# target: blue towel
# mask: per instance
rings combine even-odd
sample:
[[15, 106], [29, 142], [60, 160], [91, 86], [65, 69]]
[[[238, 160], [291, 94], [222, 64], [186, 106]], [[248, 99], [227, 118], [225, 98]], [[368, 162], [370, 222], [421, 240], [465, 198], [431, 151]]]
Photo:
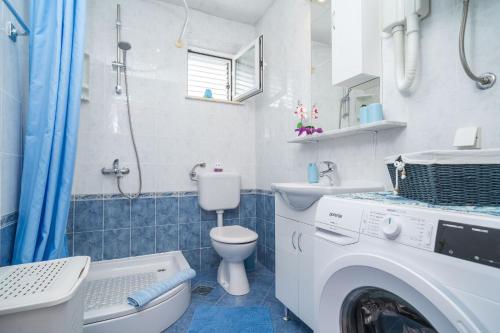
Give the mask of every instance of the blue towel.
[[176, 274], [168, 279], [164, 281], [159, 282], [147, 288], [138, 291], [127, 297], [128, 304], [129, 304], [137, 308], [141, 307], [165, 293], [172, 289], [189, 280], [190, 280], [196, 276], [196, 272], [190, 268], [181, 271]]

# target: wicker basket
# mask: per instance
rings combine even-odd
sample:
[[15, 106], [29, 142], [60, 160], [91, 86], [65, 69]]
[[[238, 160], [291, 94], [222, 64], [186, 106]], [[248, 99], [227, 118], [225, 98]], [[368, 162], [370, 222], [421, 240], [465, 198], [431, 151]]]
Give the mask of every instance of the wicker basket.
[[387, 157], [386, 162], [393, 185], [396, 187], [396, 168], [394, 164], [395, 160], [404, 162], [404, 173], [406, 178], [402, 179], [402, 171], [397, 173], [398, 193], [404, 197], [437, 205], [500, 206], [500, 150], [488, 149], [490, 150], [464, 151], [432, 151]]

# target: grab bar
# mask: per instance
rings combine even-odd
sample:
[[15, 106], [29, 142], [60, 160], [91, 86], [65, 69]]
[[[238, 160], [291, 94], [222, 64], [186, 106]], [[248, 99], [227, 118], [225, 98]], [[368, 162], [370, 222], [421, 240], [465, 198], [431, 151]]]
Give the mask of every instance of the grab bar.
[[7, 33], [9, 38], [14, 42], [16, 42], [18, 36], [25, 36], [29, 35], [30, 31], [29, 27], [27, 25], [16, 10], [9, 0], [3, 0], [3, 1], [6, 6], [16, 19], [17, 21], [24, 31], [20, 33], [12, 22], [8, 22]]

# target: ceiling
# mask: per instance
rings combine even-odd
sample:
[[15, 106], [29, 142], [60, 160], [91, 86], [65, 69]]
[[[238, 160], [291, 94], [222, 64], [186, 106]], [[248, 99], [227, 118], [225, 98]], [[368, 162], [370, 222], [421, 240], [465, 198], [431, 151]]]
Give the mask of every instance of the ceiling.
[[313, 41], [320, 42], [326, 44], [331, 44], [331, 23], [330, 4], [330, 0], [326, 0], [322, 2], [316, 1], [311, 1], [311, 36]]
[[[264, 14], [274, 1], [275, 0], [187, 0], [188, 6], [192, 9], [198, 10], [207, 14], [235, 21], [254, 25]], [[182, 0], [161, 0], [169, 3], [181, 6], [185, 6], [184, 5]]]

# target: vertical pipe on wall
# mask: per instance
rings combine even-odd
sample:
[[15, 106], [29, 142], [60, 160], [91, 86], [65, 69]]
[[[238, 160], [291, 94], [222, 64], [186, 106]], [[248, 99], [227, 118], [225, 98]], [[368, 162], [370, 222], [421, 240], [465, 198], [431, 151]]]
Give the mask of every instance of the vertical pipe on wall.
[[392, 31], [393, 32], [396, 68], [396, 78], [397, 86], [400, 91], [408, 91], [415, 80], [417, 72], [418, 53], [419, 47], [419, 18], [417, 13], [413, 13], [406, 17], [407, 22], [406, 33], [407, 38], [406, 47], [405, 46], [405, 26], [395, 26]]

